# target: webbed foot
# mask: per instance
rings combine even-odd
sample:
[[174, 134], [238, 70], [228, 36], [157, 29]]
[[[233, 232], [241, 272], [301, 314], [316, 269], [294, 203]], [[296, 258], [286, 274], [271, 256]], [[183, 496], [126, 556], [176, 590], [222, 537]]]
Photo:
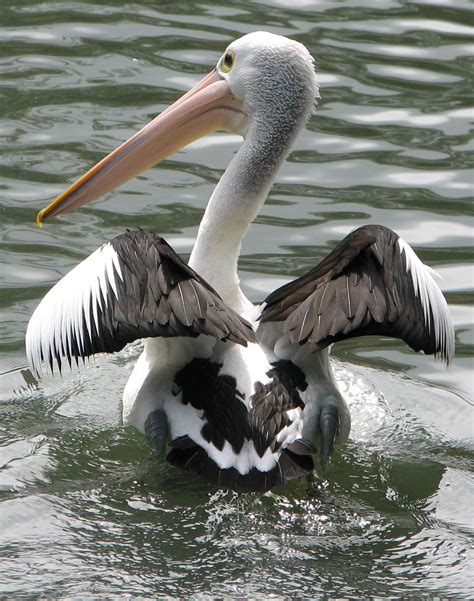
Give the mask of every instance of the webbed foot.
[[323, 467], [325, 467], [333, 451], [335, 439], [339, 432], [340, 423], [339, 420], [339, 410], [337, 406], [331, 403], [322, 407], [319, 417], [320, 449], [320, 462]]
[[166, 414], [161, 410], [155, 410], [148, 415], [144, 426], [147, 439], [154, 453], [158, 456], [162, 454], [165, 450], [168, 438], [168, 426]]

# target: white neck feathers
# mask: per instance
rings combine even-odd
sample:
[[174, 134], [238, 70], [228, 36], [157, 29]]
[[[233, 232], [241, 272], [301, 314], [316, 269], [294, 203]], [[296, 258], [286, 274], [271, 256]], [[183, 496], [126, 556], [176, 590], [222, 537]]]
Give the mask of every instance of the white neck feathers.
[[275, 177], [290, 147], [294, 136], [279, 136], [273, 141], [268, 135], [262, 140], [256, 131], [250, 131], [236, 155], [228, 166], [211, 197], [200, 225], [196, 241], [189, 262], [190, 266], [206, 279], [209, 283], [234, 310], [239, 311], [248, 308], [249, 302], [240, 290], [237, 269], [242, 240], [249, 226], [261, 209]]

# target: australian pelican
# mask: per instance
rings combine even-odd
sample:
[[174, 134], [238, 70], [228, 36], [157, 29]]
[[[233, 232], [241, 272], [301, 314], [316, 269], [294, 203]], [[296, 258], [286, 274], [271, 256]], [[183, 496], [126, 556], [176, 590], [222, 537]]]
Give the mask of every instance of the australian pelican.
[[94, 354], [116, 352], [134, 340], [143, 339], [145, 345], [123, 394], [123, 421], [144, 432], [157, 455], [169, 450], [167, 457], [171, 463], [197, 473], [219, 487], [242, 491], [265, 490], [308, 473], [314, 468], [312, 455], [317, 451], [323, 464], [329, 459], [335, 442], [346, 440], [350, 429], [350, 412], [335, 383], [328, 354], [330, 344], [353, 337], [374, 334], [400, 338], [417, 351], [434, 354], [449, 363], [454, 355], [454, 336], [447, 305], [430, 272], [406, 242], [385, 226], [367, 225], [354, 230], [323, 261], [306, 274], [271, 293], [257, 309], [241, 292], [237, 267], [242, 238], [261, 207], [279, 169], [300, 130], [305, 126], [319, 96], [313, 58], [302, 44], [277, 35], [257, 31], [230, 43], [211, 74], [100, 162], [38, 214], [38, 223], [96, 199], [199, 137], [218, 129], [241, 134], [243, 143], [219, 181], [207, 206], [187, 265], [160, 236], [148, 231], [128, 231], [103, 245], [58, 282], [41, 301], [29, 322], [26, 338], [27, 355], [34, 371], [56, 369]]

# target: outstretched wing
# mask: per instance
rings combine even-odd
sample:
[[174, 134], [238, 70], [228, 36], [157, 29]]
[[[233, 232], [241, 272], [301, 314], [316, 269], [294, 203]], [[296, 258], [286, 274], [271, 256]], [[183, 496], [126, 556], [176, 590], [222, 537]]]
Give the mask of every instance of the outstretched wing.
[[195, 272], [185, 264], [166, 242], [154, 233], [143, 231], [128, 231], [102, 246], [60, 280], [45, 296], [30, 319], [26, 335], [26, 349], [30, 364], [37, 373], [43, 363], [53, 371], [54, 363], [60, 371], [63, 359], [70, 363], [97, 353], [110, 353], [120, 350], [128, 343], [141, 338], [183, 336], [195, 337], [204, 334], [243, 345], [255, 341], [255, 334], [250, 325], [224, 303], [217, 293]]
[[262, 322], [284, 322], [283, 328], [292, 343], [309, 343], [311, 350], [320, 350], [335, 342], [349, 338], [366, 335], [385, 335], [402, 339], [415, 350], [439, 356], [449, 363], [454, 355], [454, 333], [446, 301], [431, 275], [432, 270], [421, 262], [408, 244], [390, 229], [377, 225], [369, 225], [359, 228], [350, 234], [316, 267], [300, 278], [278, 289], [266, 298], [261, 317]]

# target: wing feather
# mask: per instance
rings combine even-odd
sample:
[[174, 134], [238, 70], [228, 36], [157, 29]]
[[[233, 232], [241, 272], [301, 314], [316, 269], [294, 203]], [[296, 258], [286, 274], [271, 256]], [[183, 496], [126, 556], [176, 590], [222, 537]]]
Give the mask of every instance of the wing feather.
[[123, 234], [101, 247], [60, 280], [45, 296], [30, 319], [26, 336], [26, 348], [29, 362], [37, 374], [42, 364], [48, 365], [52, 372], [55, 365], [60, 369], [64, 359], [70, 364], [76, 360], [101, 352], [115, 352], [136, 339], [150, 337], [188, 336], [195, 337], [204, 334], [243, 345], [255, 341], [255, 333], [247, 322], [225, 304], [220, 297], [199, 275], [186, 265], [163, 239], [151, 232], [137, 231]]
[[261, 322], [284, 322], [283, 331], [288, 334], [291, 342], [302, 344], [309, 342], [312, 350], [320, 350], [335, 342], [352, 337], [367, 335], [385, 335], [400, 338], [414, 349], [439, 356], [449, 363], [454, 356], [454, 333], [446, 301], [431, 275], [433, 271], [421, 262], [409, 245], [391, 230], [382, 226], [371, 225], [359, 228], [350, 234], [318, 265], [300, 278], [278, 289], [265, 300], [261, 318]]

